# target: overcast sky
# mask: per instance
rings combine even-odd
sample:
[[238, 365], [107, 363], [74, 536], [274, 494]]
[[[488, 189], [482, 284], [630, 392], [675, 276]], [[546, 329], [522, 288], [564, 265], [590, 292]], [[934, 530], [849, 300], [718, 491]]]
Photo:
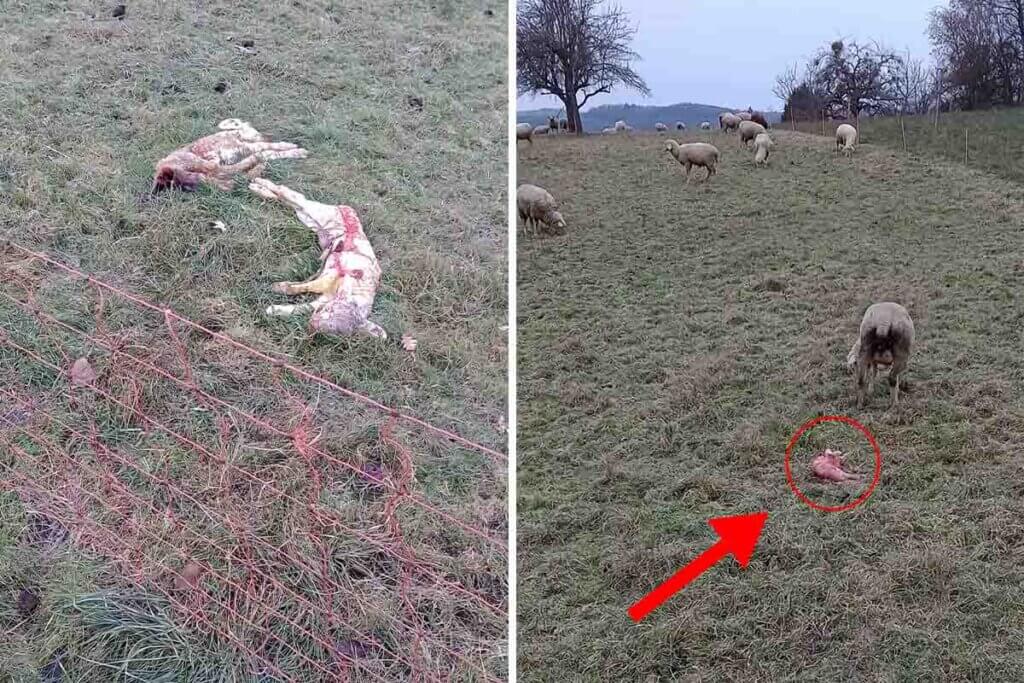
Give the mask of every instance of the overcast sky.
[[[690, 102], [741, 108], [781, 110], [781, 105], [771, 92], [775, 77], [790, 64], [810, 56], [821, 46], [839, 37], [865, 42], [875, 39], [899, 53], [909, 49], [914, 57], [928, 58], [929, 46], [926, 34], [929, 10], [946, 2], [942, 0], [709, 0], [611, 0], [628, 12], [638, 31], [632, 48], [643, 58], [636, 66], [652, 91], [650, 99], [628, 90], [594, 97], [585, 106], [625, 102], [656, 105]], [[519, 109], [562, 105], [555, 97], [519, 98]]]

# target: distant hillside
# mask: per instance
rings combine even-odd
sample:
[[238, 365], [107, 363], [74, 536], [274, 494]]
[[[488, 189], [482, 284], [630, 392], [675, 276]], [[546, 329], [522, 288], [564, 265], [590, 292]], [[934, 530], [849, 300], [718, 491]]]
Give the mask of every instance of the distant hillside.
[[[619, 119], [638, 129], [652, 129], [657, 122], [662, 122], [672, 128], [677, 121], [682, 121], [689, 127], [699, 126], [702, 121], [708, 121], [717, 127], [718, 114], [724, 111], [735, 111], [728, 107], [692, 103], [680, 103], [666, 106], [651, 106], [627, 104], [603, 105], [582, 112], [584, 127], [588, 132], [599, 132], [603, 128], [612, 126]], [[547, 109], [524, 110], [517, 112], [517, 122], [528, 122], [534, 125], [542, 125], [547, 123], [548, 117], [562, 115], [562, 110], [549, 108]], [[765, 112], [766, 117], [770, 123], [776, 123], [781, 120], [781, 112]]]

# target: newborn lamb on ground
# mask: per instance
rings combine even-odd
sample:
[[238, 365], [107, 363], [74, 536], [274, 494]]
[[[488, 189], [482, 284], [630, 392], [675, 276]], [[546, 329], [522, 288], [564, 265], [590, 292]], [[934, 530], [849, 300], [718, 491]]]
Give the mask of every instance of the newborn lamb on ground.
[[895, 407], [898, 401], [900, 375], [908, 366], [914, 338], [914, 324], [907, 310], [899, 304], [890, 302], [872, 304], [866, 311], [861, 322], [858, 336], [847, 357], [847, 369], [856, 372], [858, 407], [863, 408], [879, 367], [890, 367], [888, 380], [891, 387], [891, 405]]
[[523, 184], [517, 188], [517, 206], [519, 217], [524, 221], [524, 230], [527, 231], [532, 221], [535, 235], [540, 223], [550, 227], [566, 228], [566, 224], [561, 213], [557, 211], [558, 205], [552, 195], [541, 187], [529, 184]]
[[836, 131], [836, 153], [838, 154], [841, 146], [843, 151], [847, 156], [851, 156], [857, 143], [858, 133], [855, 127], [849, 124], [841, 124]]
[[774, 143], [770, 136], [766, 133], [759, 133], [754, 140], [755, 156], [754, 155], [755, 166], [763, 165], [767, 167], [767, 161], [771, 148], [774, 147]]
[[719, 150], [712, 144], [700, 142], [681, 144], [674, 140], [670, 139], [666, 141], [665, 151], [671, 153], [685, 168], [687, 185], [690, 181], [691, 166], [705, 167], [707, 171], [706, 182], [712, 175], [717, 173], [716, 167], [719, 156]]
[[746, 146], [748, 142], [754, 140], [759, 134], [766, 133], [766, 129], [759, 124], [752, 121], [741, 121], [738, 127], [739, 131], [739, 137], [741, 146]]
[[298, 159], [307, 157], [307, 151], [290, 142], [272, 142], [247, 122], [236, 119], [225, 119], [218, 124], [219, 132], [199, 139], [171, 153], [156, 164], [151, 193], [166, 189], [179, 188], [188, 191], [196, 190], [201, 182], [225, 191], [232, 190], [236, 174], [244, 173], [251, 179], [258, 178], [266, 168], [266, 162], [276, 159]]
[[843, 454], [839, 451], [833, 451], [826, 448], [825, 450], [814, 457], [811, 462], [811, 470], [814, 475], [820, 478], [835, 482], [841, 483], [847, 481], [854, 481], [860, 478], [857, 474], [846, 472], [844, 468]]

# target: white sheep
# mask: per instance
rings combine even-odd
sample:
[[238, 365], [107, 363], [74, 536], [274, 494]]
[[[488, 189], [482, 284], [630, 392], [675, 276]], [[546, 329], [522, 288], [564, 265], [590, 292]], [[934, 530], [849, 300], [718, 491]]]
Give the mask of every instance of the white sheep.
[[550, 227], [566, 228], [566, 224], [561, 213], [557, 211], [558, 205], [552, 195], [541, 187], [529, 184], [522, 184], [517, 189], [517, 206], [519, 217], [524, 221], [524, 232], [528, 232], [528, 228], [532, 222], [535, 234], [540, 223]]
[[847, 369], [856, 372], [857, 384], [857, 406], [863, 408], [875, 376], [880, 367], [889, 367], [889, 383], [892, 389], [891, 404], [894, 408], [898, 401], [900, 376], [908, 366], [914, 339], [914, 324], [907, 310], [897, 302], [884, 302], [871, 305], [865, 312], [860, 325], [858, 336], [847, 357]]
[[767, 160], [769, 156], [771, 148], [775, 146], [771, 137], [766, 133], [760, 133], [755, 137], [754, 142], [755, 154], [754, 158], [755, 166], [762, 165], [767, 166]]
[[739, 119], [747, 121], [751, 120], [752, 116], [751, 112], [743, 111], [735, 112], [735, 116], [739, 117]]
[[720, 128], [727, 132], [736, 129], [742, 121], [737, 115], [726, 112], [719, 115]]
[[536, 126], [533, 130], [533, 136], [543, 135], [547, 135], [549, 131], [549, 126]]
[[711, 123], [707, 121], [703, 121], [700, 125], [701, 130], [711, 130]]
[[617, 131], [624, 131], [629, 127], [624, 120], [620, 120], [615, 122], [614, 127]]
[[532, 146], [533, 127], [530, 123], [521, 123], [516, 125], [516, 134], [517, 144], [519, 140], [527, 140]]
[[706, 182], [712, 175], [717, 173], [716, 167], [719, 156], [719, 150], [712, 144], [700, 142], [681, 144], [670, 138], [665, 144], [665, 151], [670, 153], [685, 167], [686, 175], [686, 183], [689, 185], [691, 166], [703, 167], [707, 169]]
[[659, 132], [664, 132], [668, 129], [666, 125], [658, 121], [655, 125], [655, 130]]
[[838, 155], [841, 145], [843, 151], [847, 156], [851, 156], [857, 143], [858, 133], [855, 127], [849, 124], [843, 124], [839, 125], [836, 131], [836, 152]]
[[738, 127], [739, 132], [740, 144], [745, 147], [748, 142], [755, 139], [760, 133], [766, 133], [766, 129], [761, 124], [751, 121], [741, 121]]
[[612, 134], [616, 133], [616, 129], [612, 127], [607, 127], [603, 129], [602, 128], [602, 133], [605, 134]]
[[675, 125], [676, 129], [680, 131], [684, 131], [688, 128], [684, 122], [678, 121]]

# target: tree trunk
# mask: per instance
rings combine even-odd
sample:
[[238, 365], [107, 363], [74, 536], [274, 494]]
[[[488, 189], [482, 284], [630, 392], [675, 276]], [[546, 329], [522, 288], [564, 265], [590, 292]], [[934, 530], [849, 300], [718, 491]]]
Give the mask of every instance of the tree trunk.
[[570, 92], [567, 97], [565, 102], [568, 122], [570, 127], [575, 127], [575, 131], [576, 135], [583, 135], [583, 129], [581, 117], [578, 105], [576, 99], [576, 92]]

